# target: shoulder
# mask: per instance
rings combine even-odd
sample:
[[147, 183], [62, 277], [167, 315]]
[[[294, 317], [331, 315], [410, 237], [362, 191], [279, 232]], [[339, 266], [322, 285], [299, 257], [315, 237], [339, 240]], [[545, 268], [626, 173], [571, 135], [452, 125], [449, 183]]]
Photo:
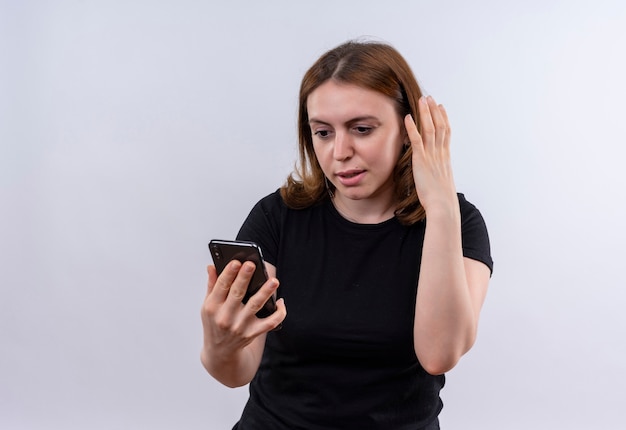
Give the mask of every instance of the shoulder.
[[291, 207], [285, 200], [280, 188], [270, 194], [260, 199], [252, 209], [252, 213], [262, 214], [265, 216], [279, 217], [284, 218], [293, 218], [298, 219], [309, 216], [313, 213], [317, 214], [321, 210], [328, 205], [328, 201], [324, 199], [314, 204], [300, 208]]
[[285, 206], [285, 204], [282, 198], [280, 193], [280, 189], [277, 189], [259, 200], [259, 203], [268, 205], [277, 206]]
[[255, 204], [251, 213], [260, 212], [266, 215], [273, 214], [283, 211], [287, 209], [286, 205], [280, 194], [280, 190], [276, 190], [262, 198]]
[[289, 208], [282, 198], [279, 189], [261, 199], [255, 204], [240, 229], [237, 238], [241, 240], [253, 241], [260, 245], [263, 250], [263, 254], [267, 262], [276, 266], [277, 265], [279, 249], [286, 239], [292, 240], [298, 232], [302, 232], [304, 227], [308, 232], [314, 220], [320, 218], [314, 207], [302, 209], [295, 209]]
[[240, 233], [252, 230], [277, 230], [282, 222], [288, 209], [281, 196], [279, 191], [275, 191], [260, 199], [251, 209], [242, 227]]
[[242, 240], [252, 241], [260, 245], [263, 250], [264, 256], [268, 262], [275, 265], [278, 246], [282, 233], [282, 221], [284, 217], [286, 207], [278, 191], [275, 191], [259, 200], [254, 206], [245, 220], [237, 235], [237, 239]]

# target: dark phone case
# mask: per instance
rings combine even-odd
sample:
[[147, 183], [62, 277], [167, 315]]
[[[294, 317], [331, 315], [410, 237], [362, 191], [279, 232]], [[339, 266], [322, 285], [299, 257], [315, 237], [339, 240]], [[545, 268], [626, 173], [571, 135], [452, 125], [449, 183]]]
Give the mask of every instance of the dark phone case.
[[[209, 244], [209, 248], [217, 271], [219, 275], [228, 263], [234, 259], [241, 261], [239, 262], [251, 261], [255, 264], [256, 269], [247, 288], [247, 291], [243, 299], [243, 303], [247, 303], [248, 299], [258, 291], [268, 278], [260, 247], [256, 244], [252, 242], [240, 241], [216, 240], [211, 240]], [[272, 296], [264, 305], [262, 309], [256, 314], [258, 318], [263, 318], [272, 314], [276, 309], [275, 298]]]

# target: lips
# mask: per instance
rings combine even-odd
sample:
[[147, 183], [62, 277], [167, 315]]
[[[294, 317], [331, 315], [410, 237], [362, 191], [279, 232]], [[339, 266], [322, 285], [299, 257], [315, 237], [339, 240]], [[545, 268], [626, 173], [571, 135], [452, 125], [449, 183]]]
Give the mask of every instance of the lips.
[[356, 169], [338, 172], [337, 171], [336, 176], [341, 184], [345, 186], [353, 186], [358, 185], [365, 175], [366, 170]]

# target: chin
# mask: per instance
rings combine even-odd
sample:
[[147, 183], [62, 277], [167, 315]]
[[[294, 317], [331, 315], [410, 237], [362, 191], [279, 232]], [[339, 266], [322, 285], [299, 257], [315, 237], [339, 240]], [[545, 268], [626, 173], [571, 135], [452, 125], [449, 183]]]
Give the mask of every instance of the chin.
[[366, 198], [369, 194], [363, 190], [361, 190], [354, 188], [343, 188], [335, 191], [335, 192], [339, 191], [339, 195], [346, 198], [346, 199], [355, 200], [360, 200]]
[[366, 191], [352, 190], [345, 190], [340, 193], [344, 198], [346, 198], [352, 200], [361, 200], [366, 199], [370, 197], [370, 193], [364, 192]]

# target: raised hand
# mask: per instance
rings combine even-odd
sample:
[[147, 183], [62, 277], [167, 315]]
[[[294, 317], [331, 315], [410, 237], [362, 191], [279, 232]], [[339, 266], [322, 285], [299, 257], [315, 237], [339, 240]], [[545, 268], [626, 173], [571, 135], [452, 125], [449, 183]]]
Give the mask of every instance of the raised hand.
[[412, 148], [413, 155], [412, 160], [413, 174], [417, 193], [421, 204], [427, 213], [440, 209], [453, 209], [458, 208], [458, 204], [450, 157], [450, 138], [451, 132], [448, 117], [443, 105], [437, 105], [433, 98], [429, 96], [420, 98], [418, 106], [422, 133], [420, 134], [411, 115], [405, 117], [405, 125]]

